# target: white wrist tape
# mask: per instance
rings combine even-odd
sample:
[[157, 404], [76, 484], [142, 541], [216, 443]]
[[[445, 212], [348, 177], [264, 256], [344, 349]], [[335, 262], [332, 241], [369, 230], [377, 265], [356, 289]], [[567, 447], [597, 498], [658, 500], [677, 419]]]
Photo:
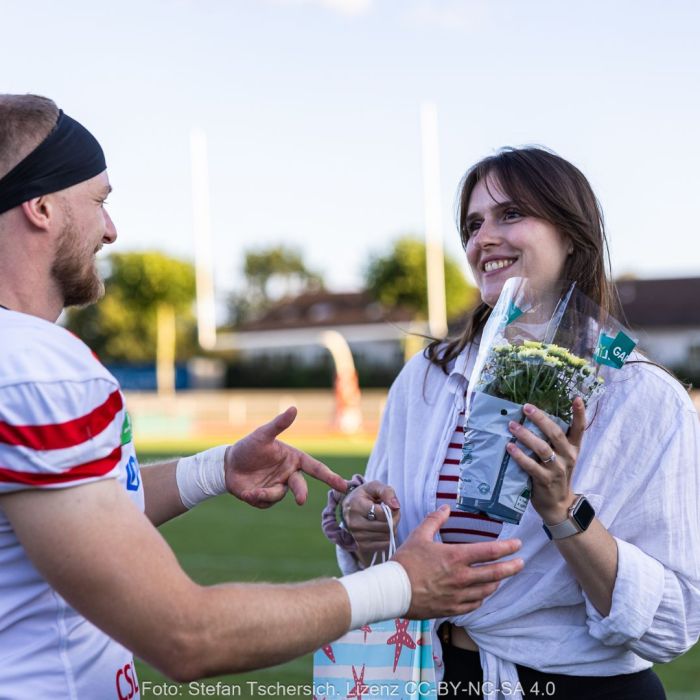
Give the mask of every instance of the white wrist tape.
[[207, 450], [179, 460], [176, 469], [176, 480], [182, 502], [188, 509], [209, 498], [226, 492], [224, 464], [225, 452], [228, 446], [224, 445]]
[[404, 616], [410, 607], [412, 591], [409, 577], [402, 565], [395, 561], [390, 561], [338, 579], [347, 591], [351, 607], [351, 618], [350, 629], [354, 629], [370, 623]]

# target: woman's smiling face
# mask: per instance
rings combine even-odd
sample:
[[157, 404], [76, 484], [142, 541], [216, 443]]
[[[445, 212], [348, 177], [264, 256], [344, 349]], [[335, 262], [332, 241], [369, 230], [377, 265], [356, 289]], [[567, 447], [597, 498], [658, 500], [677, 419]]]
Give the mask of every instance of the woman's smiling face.
[[475, 185], [469, 200], [466, 221], [466, 252], [468, 261], [484, 302], [493, 307], [506, 280], [515, 276], [529, 278], [534, 287], [548, 289], [555, 285], [561, 277], [566, 259], [574, 248], [551, 223], [523, 214], [518, 205], [503, 193], [497, 181], [490, 176]]

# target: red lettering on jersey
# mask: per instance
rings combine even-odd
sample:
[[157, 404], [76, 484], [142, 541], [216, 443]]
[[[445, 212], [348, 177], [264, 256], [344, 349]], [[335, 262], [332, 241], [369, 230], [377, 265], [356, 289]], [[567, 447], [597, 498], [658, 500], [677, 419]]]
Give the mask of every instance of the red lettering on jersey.
[[[131, 700], [139, 690], [134, 671], [130, 662], [122, 668], [118, 669], [116, 676], [116, 687], [118, 700]], [[124, 693], [124, 685], [128, 686], [126, 695]], [[121, 682], [125, 679], [125, 683]]]
[[129, 700], [122, 694], [121, 689], [120, 677], [125, 673], [121, 667], [116, 674], [116, 684], [117, 696], [119, 700]]
[[133, 690], [132, 697], [139, 691], [135, 670], [130, 663], [125, 666], [125, 676], [130, 685]]

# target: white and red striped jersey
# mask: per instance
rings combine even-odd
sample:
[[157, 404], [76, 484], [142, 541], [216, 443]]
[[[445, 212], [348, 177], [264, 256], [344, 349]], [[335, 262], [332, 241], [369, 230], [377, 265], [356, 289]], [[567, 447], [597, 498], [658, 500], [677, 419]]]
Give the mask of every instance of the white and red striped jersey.
[[460, 411], [457, 425], [450, 441], [443, 464], [440, 471], [437, 490], [437, 507], [447, 503], [451, 508], [450, 516], [440, 531], [442, 541], [446, 543], [467, 543], [487, 541], [497, 538], [501, 530], [503, 523], [484, 515], [464, 512], [456, 509], [457, 492], [460, 470], [460, 463], [464, 438], [464, 411]]
[[[116, 479], [142, 511], [144, 500], [140, 474], [131, 436], [131, 428], [118, 383], [83, 342], [64, 329], [34, 316], [0, 310], [0, 496], [22, 489], [62, 489], [104, 479]], [[0, 697], [11, 699], [32, 698], [132, 700], [140, 696], [131, 653], [81, 616], [44, 580], [27, 556], [0, 504]], [[72, 543], [65, 541], [67, 554]]]

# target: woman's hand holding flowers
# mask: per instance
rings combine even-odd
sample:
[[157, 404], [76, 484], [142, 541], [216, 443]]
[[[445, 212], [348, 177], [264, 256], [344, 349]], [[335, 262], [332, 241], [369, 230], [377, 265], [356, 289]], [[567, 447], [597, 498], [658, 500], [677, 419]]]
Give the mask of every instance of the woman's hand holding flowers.
[[575, 500], [571, 485], [573, 471], [580, 451], [586, 420], [584, 403], [578, 396], [573, 403], [573, 418], [568, 435], [541, 410], [531, 404], [525, 404], [524, 409], [527, 418], [539, 428], [549, 441], [549, 444], [518, 423], [510, 422], [509, 429], [518, 441], [531, 450], [539, 457], [539, 461], [527, 456], [515, 443], [509, 443], [507, 450], [520, 466], [532, 479], [532, 505], [547, 525], [557, 524], [567, 519], [569, 509]]

